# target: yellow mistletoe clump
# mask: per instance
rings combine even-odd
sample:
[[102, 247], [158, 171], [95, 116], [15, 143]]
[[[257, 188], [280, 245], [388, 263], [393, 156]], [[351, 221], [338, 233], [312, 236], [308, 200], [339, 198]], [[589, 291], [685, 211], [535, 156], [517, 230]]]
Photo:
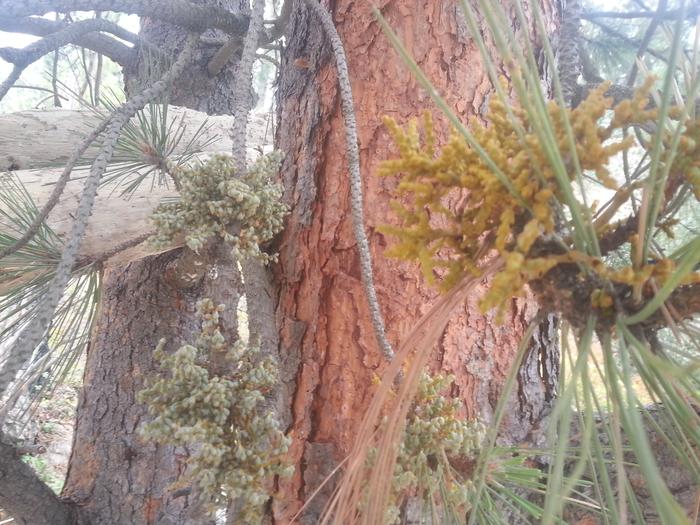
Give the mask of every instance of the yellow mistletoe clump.
[[[604, 94], [610, 85], [604, 84], [591, 91], [585, 100], [574, 109], [563, 108], [553, 101], [546, 107], [554, 140], [544, 144], [529, 114], [520, 107], [507, 108], [496, 96], [491, 101], [486, 125], [475, 123], [472, 129], [475, 142], [471, 144], [461, 134], [453, 133], [448, 143], [437, 150], [431, 116], [424, 115], [421, 133], [415, 120], [404, 129], [388, 117], [385, 122], [398, 148], [398, 158], [385, 161], [378, 170], [382, 176], [402, 174], [396, 191], [402, 198], [391, 204], [401, 220], [400, 226], [383, 226], [382, 231], [399, 238], [387, 254], [407, 260], [418, 260], [429, 283], [440, 279], [440, 288], [449, 289], [467, 274], [477, 275], [485, 257], [498, 253], [504, 264], [481, 303], [482, 309], [501, 308], [508, 298], [522, 294], [525, 284], [541, 277], [558, 265], [572, 262], [603, 279], [633, 285], [652, 276], [667, 275], [668, 260], [663, 268], [651, 264], [636, 268], [610, 269], [598, 258], [578, 251], [566, 234], [555, 235], [556, 224], [565, 224], [567, 198], [550, 159], [560, 157], [570, 181], [580, 172], [572, 159], [577, 157], [580, 170], [594, 177], [609, 190], [619, 190], [609, 168], [611, 158], [635, 145], [634, 137], [621, 138], [621, 128], [655, 120], [657, 109], [648, 107], [653, 79], [648, 79], [632, 98], [614, 105]], [[678, 161], [693, 181], [700, 178], [694, 149], [700, 141], [698, 125], [687, 125]], [[577, 156], [571, 154], [571, 138], [567, 133], [568, 120]], [[599, 238], [609, 225], [595, 225]], [[621, 200], [627, 200], [631, 191], [618, 191]], [[449, 200], [460, 200], [457, 206], [448, 205]], [[555, 145], [559, 150], [556, 156], [549, 149]]]
[[674, 171], [684, 174], [686, 179], [690, 185], [697, 200], [700, 200], [700, 121], [692, 121], [687, 124], [685, 132], [679, 143], [679, 153], [674, 162]]

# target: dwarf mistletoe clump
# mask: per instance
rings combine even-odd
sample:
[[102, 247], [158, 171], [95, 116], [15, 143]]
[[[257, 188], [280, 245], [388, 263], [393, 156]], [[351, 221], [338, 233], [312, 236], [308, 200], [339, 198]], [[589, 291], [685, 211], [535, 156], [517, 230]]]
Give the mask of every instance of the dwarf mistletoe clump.
[[[408, 415], [393, 475], [390, 496], [391, 502], [388, 508], [385, 523], [391, 524], [400, 522], [400, 509], [407, 497], [415, 498], [427, 509], [435, 499], [441, 500], [449, 507], [463, 513], [469, 509], [469, 499], [473, 494], [473, 485], [464, 472], [457, 472], [455, 465], [472, 465], [482, 444], [486, 428], [481, 422], [474, 420], [465, 420], [458, 415], [462, 408], [461, 400], [446, 397], [441, 394], [454, 380], [453, 376], [433, 375], [425, 373], [421, 377], [416, 396]], [[370, 469], [376, 454], [376, 449], [368, 457]]]
[[275, 257], [261, 251], [260, 246], [282, 230], [284, 217], [288, 210], [281, 200], [283, 190], [281, 185], [274, 182], [281, 158], [280, 153], [274, 152], [260, 158], [243, 174], [235, 174], [233, 158], [226, 156], [216, 156], [202, 164], [190, 167], [176, 168], [173, 173], [181, 197], [175, 202], [165, 203], [157, 207], [152, 217], [158, 231], [152, 240], [156, 245], [167, 246], [179, 236], [184, 236], [185, 245], [197, 253], [208, 240], [218, 236], [231, 246], [236, 257], [253, 256], [266, 262]]
[[[258, 359], [259, 345], [248, 345], [240, 340], [230, 347], [220, 331], [219, 317], [224, 305], [214, 305], [210, 298], [198, 302], [198, 311], [203, 320], [201, 333], [194, 346], [184, 345], [168, 356], [164, 351], [165, 340], [161, 340], [154, 354], [165, 373], [139, 393], [139, 401], [146, 404], [154, 419], [142, 427], [142, 434], [149, 439], [160, 443], [179, 446], [195, 445], [194, 454], [189, 461], [189, 480], [198, 486], [200, 497], [211, 512], [224, 507], [230, 498], [235, 498], [240, 518], [244, 523], [258, 523], [262, 517], [262, 506], [270, 495], [269, 484], [272, 476], [291, 474], [285, 458], [290, 441], [282, 432], [272, 412], [259, 409], [265, 395], [278, 382], [277, 365], [273, 358]], [[226, 359], [230, 371], [216, 375], [211, 373], [212, 363], [222, 356]]]
[[[384, 162], [379, 172], [384, 175], [402, 174], [397, 192], [410, 198], [392, 204], [403, 223], [398, 227], [386, 226], [382, 229], [400, 240], [388, 253], [400, 258], [419, 261], [427, 279], [433, 283], [439, 275], [442, 289], [449, 289], [467, 274], [479, 275], [481, 265], [496, 251], [504, 263], [481, 302], [483, 311], [495, 307], [501, 311], [510, 297], [522, 295], [526, 284], [541, 280], [547, 273], [575, 284], [580, 293], [571, 301], [572, 313], [581, 301], [601, 310], [616, 308], [629, 312], [638, 309], [638, 304], [626, 304], [630, 289], [640, 290], [652, 278], [661, 286], [678, 266], [672, 259], [631, 260], [621, 267], [612, 267], [603, 256], [627, 244], [627, 253], [634, 252], [636, 222], [629, 220], [625, 224], [612, 222], [615, 212], [627, 204], [640, 183], [627, 183], [621, 188], [611, 172], [611, 158], [635, 146], [647, 149], [649, 145], [621, 132], [624, 128], [647, 125], [658, 117], [658, 109], [649, 103], [653, 79], [649, 79], [632, 97], [613, 106], [612, 99], [606, 97], [607, 83], [593, 90], [576, 109], [563, 108], [553, 101], [547, 107], [563, 170], [571, 182], [582, 172], [616, 193], [607, 210], [594, 221], [595, 207], [577, 201], [575, 195], [565, 194], [560, 178], [562, 170], [552, 165], [552, 156], [536, 131], [539, 124], [531, 122], [529, 113], [520, 107], [507, 107], [496, 97], [492, 97], [487, 125], [473, 125], [473, 135], [482, 152], [455, 132], [448, 143], [438, 150], [430, 117], [424, 119], [422, 140], [415, 121], [404, 130], [391, 119], [385, 120], [398, 148], [398, 158]], [[700, 136], [698, 122], [684, 120], [680, 108], [672, 108], [669, 115], [683, 126], [677, 155], [668, 162], [668, 189], [674, 191], [687, 180], [698, 196]], [[585, 250], [575, 240], [569, 220], [573, 205], [588, 218], [595, 237], [590, 243], [597, 249]], [[682, 285], [698, 281], [699, 273], [688, 275]], [[555, 294], [566, 286], [553, 282], [548, 286]], [[448, 199], [461, 196], [460, 206], [448, 206]], [[561, 310], [561, 300], [549, 298], [556, 308]], [[570, 152], [572, 142], [575, 146], [577, 167]], [[674, 138], [669, 130], [664, 138], [669, 144]], [[566, 267], [566, 271], [555, 274], [552, 269]], [[538, 287], [545, 296], [547, 284]], [[484, 152], [493, 163], [484, 161]]]

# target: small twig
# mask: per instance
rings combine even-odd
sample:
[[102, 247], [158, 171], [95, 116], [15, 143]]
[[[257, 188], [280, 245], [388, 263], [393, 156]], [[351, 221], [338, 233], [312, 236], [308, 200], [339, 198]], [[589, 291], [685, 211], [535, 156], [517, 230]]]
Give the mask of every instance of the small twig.
[[[673, 310], [676, 321], [684, 320], [696, 316], [700, 313], [700, 283], [678, 287], [668, 298], [665, 302], [668, 308]], [[657, 330], [667, 326], [663, 312], [660, 308], [659, 310], [641, 323], [645, 330]]]
[[631, 0], [642, 9], [646, 11], [650, 11], [649, 7], [641, 0]]
[[[54, 90], [38, 86], [34, 86], [19, 84], [15, 84], [11, 86], [11, 89], [24, 89], [40, 91], [50, 93], [53, 97]], [[67, 97], [63, 96], [58, 93], [57, 96], [61, 99], [66, 101], [69, 100]]]
[[293, 4], [293, 0], [284, 0], [279, 17], [273, 21], [269, 21], [274, 26], [269, 30], [268, 35], [272, 41], [276, 40], [284, 35], [288, 23], [291, 16]]
[[263, 60], [268, 62], [277, 68], [281, 67], [280, 66], [279, 62], [274, 58], [269, 56], [262, 53], [256, 53], [256, 58]]
[[622, 187], [616, 192], [614, 196], [596, 215], [593, 225], [595, 230], [598, 231], [608, 224], [612, 220], [619, 209], [625, 204], [632, 194], [632, 192], [638, 188], [639, 184], [632, 183]]
[[79, 92], [81, 99], [85, 100], [83, 95], [87, 89], [89, 93], [89, 105], [93, 105], [94, 98], [94, 94], [92, 85], [91, 78], [93, 63], [92, 57], [90, 57], [89, 63], [86, 59], [86, 52], [85, 48], [80, 48], [80, 60], [84, 75], [84, 80], [81, 88]]
[[[661, 18], [657, 16], [652, 19], [643, 36], [638, 48], [636, 55], [636, 59], [641, 59], [645, 53], [648, 46], [657, 28], [661, 22]], [[635, 60], [630, 71], [626, 81], [626, 86], [633, 86], [635, 81], [638, 70], [637, 60]], [[668, 0], [660, 0], [656, 11], [658, 15], [666, 10]]]
[[103, 55], [98, 52], [96, 59], [95, 83], [94, 86], [94, 106], [100, 106], [100, 100], [101, 80], [103, 64]]
[[578, 54], [581, 64], [581, 74], [585, 82], [599, 84], [603, 82], [604, 80], [597, 67], [592, 61], [583, 44], [583, 39], [579, 36]]
[[617, 223], [617, 225], [610, 231], [602, 236], [599, 240], [599, 245], [601, 253], [604, 256], [617, 249], [625, 243], [629, 241], [630, 237], [636, 230], [638, 226], [638, 215], [633, 215]]
[[73, 271], [76, 271], [91, 265], [98, 267], [111, 258], [120, 253], [128, 249], [139, 245], [153, 236], [154, 232], [147, 232], [132, 239], [128, 239], [99, 255], [79, 258], [75, 263], [73, 267]]
[[0, 84], [0, 101], [1, 101], [14, 84], [20, 77], [26, 66], [19, 66], [15, 65], [11, 72], [2, 84]]
[[33, 109], [38, 109], [41, 107], [43, 103], [53, 98], [53, 95], [50, 95], [40, 100], [38, 103], [34, 105]]
[[[209, 75], [213, 77], [219, 74], [226, 65], [230, 59], [241, 46], [241, 40], [237, 37], [232, 37], [220, 48], [212, 58], [207, 65], [207, 71]], [[263, 54], [256, 54], [255, 57], [268, 61], [277, 67], [279, 67], [279, 63], [273, 58]]]
[[283, 51], [283, 46], [280, 44], [276, 44], [270, 43], [268, 44], [262, 44], [261, 43], [260, 48], [267, 50]]
[[207, 71], [210, 76], [214, 77], [219, 74], [228, 62], [231, 57], [241, 46], [241, 38], [237, 36], [235, 37], [230, 37], [219, 49], [211, 59], [207, 65]]
[[[597, 20], [591, 20], [590, 22], [596, 25], [602, 30], [612, 36], [621, 40], [629, 45], [636, 48], [640, 46], [641, 42], [632, 38]], [[647, 46], [646, 52], [658, 59], [665, 62], [668, 60], [661, 53]], [[594, 42], [593, 40], [587, 39], [588, 42]]]
[[[53, 55], [52, 72], [51, 81], [54, 103], [54, 107], [61, 107], [60, 97], [59, 96], [57, 82], [58, 73], [59, 51], [60, 50], [56, 49]], [[56, 21], [59, 22], [60, 20], [60, 14], [56, 12]]]
[[[94, 105], [99, 107], [100, 100], [101, 80], [103, 64], [103, 56], [101, 53], [97, 52], [94, 90]], [[101, 12], [96, 12], [96, 18], [101, 18]]]

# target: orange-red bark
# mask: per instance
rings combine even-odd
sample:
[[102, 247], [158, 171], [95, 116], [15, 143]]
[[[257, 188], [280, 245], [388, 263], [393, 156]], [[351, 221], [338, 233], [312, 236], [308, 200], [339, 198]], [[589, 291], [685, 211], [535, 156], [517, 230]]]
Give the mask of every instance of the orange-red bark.
[[[281, 482], [273, 509], [279, 523], [287, 523], [319, 483], [348, 452], [372, 392], [372, 380], [384, 364], [369, 321], [351, 224], [348, 171], [335, 71], [329, 44], [310, 13], [295, 12], [289, 28], [290, 40], [284, 60], [279, 96], [281, 113], [278, 142], [287, 155], [282, 174], [293, 211], [280, 246], [278, 320], [280, 327], [281, 349], [291, 410], [290, 425], [294, 438], [292, 453], [298, 468], [293, 479]], [[424, 283], [417, 265], [386, 258], [383, 251], [393, 241], [375, 230], [378, 225], [397, 222], [389, 206], [397, 179], [376, 177], [377, 166], [395, 151], [381, 120], [386, 114], [403, 123], [435, 108], [391, 46], [371, 14], [368, 3], [345, 0], [330, 3], [334, 19], [345, 46], [353, 90], [361, 149], [366, 231], [370, 239], [376, 285], [390, 340], [396, 346], [438, 294]], [[478, 53], [454, 2], [393, 0], [380, 3], [383, 14], [451, 107], [465, 122], [482, 116], [491, 88]], [[457, 376], [454, 394], [464, 398], [469, 416], [490, 417], [523, 330], [536, 311], [535, 305], [519, 300], [503, 325], [496, 325], [493, 315], [479, 314], [476, 297], [471, 297], [450, 323], [434, 356], [434, 366]], [[533, 352], [520, 375], [522, 387], [506, 426], [509, 438], [523, 440], [549, 402], [553, 380], [547, 373], [554, 365], [551, 354], [544, 350], [542, 357]], [[323, 495], [305, 511], [302, 523], [313, 523], [322, 505]]]

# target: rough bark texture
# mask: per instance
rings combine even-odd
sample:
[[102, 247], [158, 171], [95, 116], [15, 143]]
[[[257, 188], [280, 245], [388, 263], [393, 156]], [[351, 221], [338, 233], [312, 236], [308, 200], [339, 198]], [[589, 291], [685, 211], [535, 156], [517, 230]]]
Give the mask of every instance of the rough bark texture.
[[163, 277], [177, 252], [173, 252], [133, 263], [124, 269], [108, 271], [105, 278], [104, 296], [101, 304], [99, 326], [88, 353], [83, 393], [80, 400], [72, 455], [64, 495], [81, 507], [81, 514], [94, 524], [188, 524], [203, 523], [198, 517], [198, 509], [189, 494], [178, 497], [171, 486], [184, 471], [188, 454], [186, 450], [146, 443], [136, 432], [146, 416], [144, 407], [136, 402], [135, 396], [154, 372], [153, 351], [160, 338], [168, 338], [168, 349], [174, 349], [189, 341], [187, 336], [197, 331], [199, 324], [194, 315], [193, 301], [201, 290], [183, 291], [171, 287]]
[[[231, 90], [235, 88], [235, 68], [231, 66], [236, 63], [240, 56], [240, 48], [233, 54], [225, 68], [214, 78], [207, 73], [207, 65], [216, 52], [227, 39], [226, 34], [218, 30], [209, 30], [202, 35], [209, 44], [203, 44], [198, 51], [199, 56], [173, 89], [171, 95], [181, 105], [212, 115], [231, 115], [233, 111]], [[140, 35], [160, 49], [169, 50], [181, 48], [187, 33], [178, 27], [155, 20], [144, 18]], [[127, 89], [138, 86], [146, 79], [158, 75], [158, 71], [165, 66], [161, 60], [147, 51], [142, 51], [135, 67], [125, 71], [125, 77]], [[209, 6], [216, 6], [235, 13], [240, 13], [248, 9], [248, 0], [196, 0], [191, 3]]]
[[[290, 401], [290, 431], [294, 439], [291, 452], [298, 469], [292, 479], [280, 482], [274, 505], [275, 520], [285, 524], [350, 449], [358, 424], [372, 394], [372, 378], [384, 363], [371, 329], [359, 273], [358, 257], [351, 228], [347, 166], [335, 71], [329, 47], [314, 17], [302, 8], [295, 10], [288, 28], [289, 41], [283, 63], [278, 95], [281, 114], [278, 142], [287, 155], [281, 172], [293, 211], [280, 246], [278, 317], [285, 384]], [[437, 295], [425, 285], [416, 266], [383, 257], [383, 252], [391, 240], [375, 230], [378, 225], [396, 222], [389, 206], [397, 180], [393, 178], [381, 179], [374, 175], [379, 162], [393, 155], [391, 142], [380, 118], [387, 114], [403, 124], [433, 106], [393, 50], [365, 4], [346, 0], [329, 5], [347, 52], [357, 114], [365, 195], [366, 228], [370, 237], [378, 293], [391, 341], [396, 345]], [[381, 1], [381, 11], [450, 105], [467, 121], [483, 112], [491, 87], [474, 44], [470, 40], [455, 2]], [[490, 419], [523, 331], [537, 311], [532, 302], [516, 301], [502, 326], [496, 324], [493, 316], [478, 314], [477, 297], [470, 297], [461, 310], [455, 313], [434, 355], [433, 366], [457, 376], [454, 393], [464, 399], [468, 416]], [[519, 385], [509, 407], [501, 438], [505, 442], [536, 441], [541, 434], [539, 424], [551, 406], [556, 378], [556, 334], [552, 322], [543, 325], [519, 374]], [[329, 490], [325, 490], [303, 513], [301, 523], [315, 523]], [[545, 11], [553, 18], [550, 4]]]
[[[371, 393], [371, 376], [384, 365], [368, 321], [350, 222], [342, 127], [338, 105], [334, 67], [318, 23], [301, 8], [293, 15], [280, 89], [282, 133], [278, 141], [287, 154], [283, 175], [293, 212], [281, 246], [281, 259], [277, 275], [280, 284], [278, 312], [282, 358], [282, 378], [288, 409], [283, 416], [295, 440], [291, 451], [299, 469], [290, 481], [281, 483], [272, 508], [277, 523], [286, 523], [312, 491], [346, 453]], [[198, 327], [192, 315], [195, 298], [214, 293], [233, 311], [238, 287], [230, 265], [222, 264], [214, 274], [229, 273], [208, 290], [177, 291], [161, 279], [171, 253], [112, 270], [107, 278], [99, 326], [87, 363], [85, 391], [80, 405], [75, 446], [65, 494], [81, 505], [94, 523], [194, 523], [190, 495], [173, 494], [170, 485], [182, 472], [187, 452], [142, 443], [135, 431], [145, 412], [134, 402], [134, 395], [154, 369], [150, 354], [160, 336], [169, 337], [171, 347], [188, 340]], [[417, 268], [381, 257], [388, 240], [374, 231], [375, 225], [393, 221], [388, 206], [395, 180], [370, 177], [379, 160], [390, 156], [391, 147], [379, 119], [383, 113], [404, 121], [419, 114], [429, 102], [394, 54], [364, 4], [343, 1], [334, 6], [335, 18], [347, 47], [357, 106], [365, 181], [367, 220], [376, 266], [378, 290], [393, 343], [397, 343], [436, 295], [423, 284]], [[385, 3], [383, 10], [419, 60], [463, 117], [479, 113], [487, 99], [489, 82], [453, 6], [440, 2], [424, 4], [400, 0]], [[523, 328], [536, 311], [526, 303], [518, 304], [509, 320], [502, 326], [477, 313], [472, 297], [445, 332], [433, 364], [457, 375], [456, 393], [466, 399], [469, 415], [490, 416]], [[543, 331], [521, 372], [519, 388], [503, 439], [522, 441], [546, 412], [552, 395], [555, 361], [551, 333]], [[229, 107], [227, 73], [212, 83], [194, 70], [174, 91], [171, 102], [214, 113], [226, 113]], [[176, 46], [179, 37], [170, 26], [148, 22], [145, 31], [153, 42]], [[315, 523], [322, 497], [311, 506], [303, 523]], [[268, 312], [268, 305], [252, 306], [250, 311]], [[266, 295], [278, 295], [268, 281]], [[259, 330], [271, 327], [262, 319]], [[146, 67], [137, 76], [149, 76]]]

